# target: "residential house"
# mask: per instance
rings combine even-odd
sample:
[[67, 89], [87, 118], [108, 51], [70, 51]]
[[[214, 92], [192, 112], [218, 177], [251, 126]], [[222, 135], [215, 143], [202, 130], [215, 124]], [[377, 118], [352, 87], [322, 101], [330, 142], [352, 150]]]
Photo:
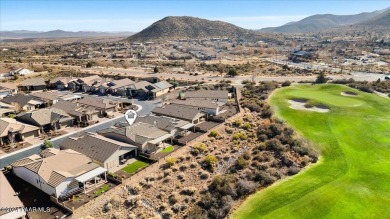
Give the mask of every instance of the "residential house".
[[97, 112], [98, 110], [98, 116], [107, 116], [107, 115], [117, 111], [119, 108], [119, 102], [113, 100], [101, 98], [91, 97], [86, 97], [84, 98], [79, 100], [76, 102], [80, 104], [78, 105], [84, 107], [89, 107], [94, 108]]
[[166, 81], [161, 81], [156, 83], [153, 85], [159, 89], [154, 92], [154, 98], [160, 97], [161, 96], [169, 92], [170, 90], [170, 89], [174, 86]]
[[81, 86], [81, 90], [84, 92], [88, 92], [92, 91], [92, 86], [97, 84], [101, 82], [103, 79], [97, 75], [93, 75], [91, 76], [90, 76], [79, 79], [77, 80], [80, 82]]
[[192, 91], [184, 93], [185, 100], [186, 99], [199, 99], [210, 100], [221, 103], [225, 104], [227, 103], [230, 96], [228, 91], [226, 90], [199, 90], [197, 91]]
[[62, 110], [55, 108], [49, 108], [47, 109], [41, 109], [29, 112], [25, 112], [19, 113], [16, 117], [17, 120], [28, 124], [40, 127], [42, 132], [43, 131], [54, 130], [61, 129], [61, 127], [66, 126], [73, 126], [74, 120], [74, 118]]
[[27, 76], [34, 73], [34, 71], [28, 69], [22, 68], [17, 68], [19, 69], [13, 70], [9, 73], [14, 76]]
[[73, 150], [60, 150], [53, 148], [49, 148], [38, 154], [16, 161], [11, 164], [13, 173], [20, 178], [34, 186], [49, 195], [61, 199], [65, 199], [73, 195], [83, 191], [85, 192], [94, 189], [96, 184], [100, 184], [106, 182], [106, 169], [101, 167], [86, 156]]
[[46, 92], [36, 92], [30, 93], [30, 97], [31, 96], [38, 99], [45, 101], [45, 103], [49, 106], [50, 106], [54, 104], [59, 101], [59, 96], [57, 92], [52, 92], [48, 91]]
[[60, 77], [50, 80], [49, 86], [52, 88], [55, 88], [59, 90], [63, 90], [68, 88], [68, 84], [73, 81], [75, 81], [78, 79], [71, 77]]
[[0, 118], [5, 117], [6, 117], [12, 114], [16, 114], [15, 106], [14, 106], [0, 102]]
[[165, 116], [179, 119], [184, 120], [190, 122], [194, 124], [198, 124], [201, 120], [201, 119], [205, 117], [205, 113], [204, 113], [199, 110], [193, 108], [185, 107], [179, 105], [175, 105], [169, 104], [167, 105], [162, 106], [164, 107], [158, 107], [152, 110], [152, 113], [158, 116]]
[[177, 106], [186, 107], [194, 109], [199, 110], [206, 113], [208, 115], [218, 115], [220, 112], [220, 104], [211, 100], [205, 99], [187, 99], [185, 100], [176, 100], [170, 103], [170, 105]]
[[23, 91], [30, 91], [43, 90], [47, 88], [47, 85], [44, 79], [42, 78], [30, 78], [32, 79], [27, 79], [21, 82], [21, 83], [18, 87]]
[[130, 86], [134, 84], [135, 82], [130, 79], [126, 78], [125, 79], [115, 80], [111, 82], [108, 83], [109, 89], [108, 87], [109, 93], [110, 93], [114, 95], [125, 96], [131, 96], [131, 90]]
[[62, 110], [71, 116], [75, 119], [74, 123], [83, 126], [87, 126], [91, 124], [97, 123], [99, 116], [99, 111], [97, 110], [93, 107], [87, 107], [89, 106], [84, 107], [80, 106], [79, 103], [67, 101], [59, 101], [50, 108], [54, 108]]
[[172, 140], [172, 134], [162, 130], [153, 125], [141, 122], [137, 122], [130, 126], [110, 128], [104, 130], [98, 131], [98, 133], [108, 138], [109, 138], [126, 143], [137, 146], [139, 153], [150, 153], [155, 152], [164, 141]]
[[163, 116], [148, 115], [144, 116], [138, 116], [135, 122], [140, 122], [149, 124], [154, 126], [169, 133], [174, 137], [180, 136], [184, 136], [188, 134], [191, 128], [195, 128], [194, 124], [187, 121], [170, 117]]
[[88, 133], [80, 137], [70, 137], [61, 143], [60, 146], [61, 149], [70, 149], [76, 151], [85, 155], [92, 159], [96, 163], [105, 168], [109, 170], [120, 165], [122, 161], [135, 157], [137, 154], [137, 147], [129, 144], [118, 141], [99, 135], [95, 133]]
[[5, 79], [11, 79], [15, 78], [9, 73], [13, 70], [4, 67], [1, 65], [0, 66], [0, 80]]
[[17, 94], [15, 95], [6, 97], [1, 100], [0, 101], [7, 104], [15, 106], [16, 113], [17, 112], [23, 111], [21, 110], [28, 111], [46, 107], [46, 102], [32, 96], [25, 95], [21, 94]]
[[8, 96], [12, 95], [17, 94], [18, 89], [16, 85], [12, 83], [0, 83], [0, 99], [1, 99]]
[[19, 122], [14, 119], [10, 118], [0, 118], [0, 145], [2, 145], [17, 142], [24, 141], [31, 138], [38, 137], [40, 134], [40, 128], [35, 126], [30, 125]]
[[[20, 207], [24, 207], [23, 203], [21, 201], [18, 196], [3, 173], [3, 172], [0, 171], [0, 195], [1, 193], [0, 200], [0, 219], [20, 219], [25, 218], [26, 214], [25, 210], [19, 209], [17, 208]], [[5, 209], [13, 209], [12, 211], [8, 211]]]

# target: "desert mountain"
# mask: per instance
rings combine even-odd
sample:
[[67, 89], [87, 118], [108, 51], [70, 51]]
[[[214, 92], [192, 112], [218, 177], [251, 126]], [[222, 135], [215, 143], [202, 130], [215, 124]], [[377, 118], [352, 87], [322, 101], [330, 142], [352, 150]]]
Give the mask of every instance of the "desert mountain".
[[131, 41], [141, 41], [139, 42], [150, 41], [163, 40], [183, 38], [190, 38], [194, 39], [201, 38], [224, 37], [228, 37], [233, 38], [237, 37], [244, 38], [252, 38], [258, 36], [256, 32], [242, 28], [226, 22], [218, 21], [213, 21], [199, 18], [184, 16], [170, 16], [162, 19], [154, 23], [140, 32], [129, 37], [128, 40]]
[[316, 32], [343, 26], [359, 24], [370, 20], [384, 13], [387, 9], [384, 10], [376, 11], [368, 13], [368, 12], [351, 15], [337, 15], [329, 14], [313, 15], [296, 22], [290, 22], [284, 25], [277, 27], [264, 28], [259, 31], [264, 32], [290, 33], [312, 32]]
[[91, 37], [112, 36], [128, 36], [132, 34], [131, 32], [102, 32], [86, 31], [82, 31], [74, 32], [70, 31], [56, 30], [44, 32], [35, 31], [21, 30], [18, 30], [14, 31], [0, 31], [0, 37], [3, 38], [57, 38], [78, 37]]

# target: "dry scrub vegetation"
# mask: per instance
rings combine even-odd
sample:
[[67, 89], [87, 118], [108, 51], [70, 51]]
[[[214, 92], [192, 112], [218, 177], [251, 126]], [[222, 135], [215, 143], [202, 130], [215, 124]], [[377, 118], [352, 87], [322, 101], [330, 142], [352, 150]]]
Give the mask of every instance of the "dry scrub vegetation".
[[271, 184], [284, 177], [296, 174], [304, 167], [317, 161], [317, 154], [311, 150], [307, 142], [296, 135], [293, 130], [278, 120], [271, 118], [272, 113], [265, 99], [271, 91], [278, 86], [274, 83], [264, 83], [257, 86], [249, 84], [242, 93], [243, 97], [241, 101], [244, 108], [238, 118], [211, 132], [205, 140], [194, 145], [188, 154], [176, 157], [168, 157], [158, 171], [152, 173], [138, 183], [128, 187], [128, 191], [119, 196], [114, 197], [91, 217], [97, 218], [224, 218], [248, 195]]

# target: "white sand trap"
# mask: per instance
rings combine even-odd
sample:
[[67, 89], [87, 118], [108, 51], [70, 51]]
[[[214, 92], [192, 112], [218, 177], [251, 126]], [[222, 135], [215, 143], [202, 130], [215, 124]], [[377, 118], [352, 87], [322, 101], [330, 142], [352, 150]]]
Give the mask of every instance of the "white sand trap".
[[353, 94], [345, 92], [341, 92], [341, 95], [344, 96], [356, 97], [357, 95], [358, 94]]
[[328, 108], [322, 108], [314, 106], [314, 107], [309, 108], [305, 107], [306, 102], [292, 100], [288, 100], [288, 101], [290, 104], [290, 108], [297, 110], [304, 110], [318, 112], [322, 113], [326, 113], [330, 111]]

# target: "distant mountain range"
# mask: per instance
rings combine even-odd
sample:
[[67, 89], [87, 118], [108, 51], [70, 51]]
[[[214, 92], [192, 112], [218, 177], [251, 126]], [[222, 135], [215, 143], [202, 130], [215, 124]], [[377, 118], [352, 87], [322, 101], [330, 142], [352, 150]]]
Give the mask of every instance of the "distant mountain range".
[[176, 39], [180, 38], [187, 39], [211, 38], [216, 37], [220, 38], [223, 37], [236, 38], [234, 37], [247, 38], [253, 38], [260, 35], [254, 31], [245, 29], [226, 22], [218, 21], [213, 21], [194, 17], [184, 16], [170, 16], [162, 19], [154, 23], [140, 32], [133, 35], [128, 38], [129, 41], [148, 41], [163, 40]]
[[78, 37], [82, 38], [83, 37], [94, 37], [115, 36], [120, 36], [127, 37], [133, 34], [133, 32], [104, 32], [86, 31], [82, 31], [74, 32], [70, 31], [56, 30], [44, 32], [36, 31], [20, 30], [16, 30], [14, 31], [0, 31], [0, 38], [34, 38], [59, 38]]
[[385, 27], [389, 28], [389, 16], [390, 8], [386, 9], [372, 12], [368, 12], [351, 15], [343, 15], [323, 14], [310, 16], [303, 19], [299, 21], [294, 22], [290, 22], [284, 25], [278, 27], [274, 27], [264, 28], [258, 31], [261, 32], [290, 33], [316, 32], [352, 25], [356, 27], [362, 27], [366, 26], [369, 27], [378, 26]]

